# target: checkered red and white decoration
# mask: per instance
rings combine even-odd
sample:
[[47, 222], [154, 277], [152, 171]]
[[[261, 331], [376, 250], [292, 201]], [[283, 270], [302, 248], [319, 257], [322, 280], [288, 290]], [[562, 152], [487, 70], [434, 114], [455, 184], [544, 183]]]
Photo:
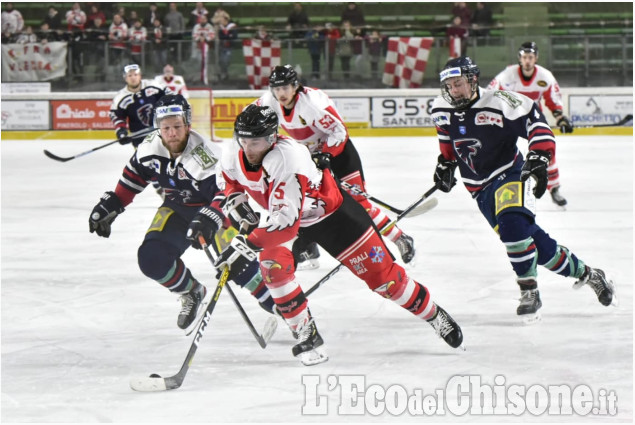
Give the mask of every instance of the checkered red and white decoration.
[[268, 78], [273, 67], [280, 65], [281, 59], [281, 40], [269, 40], [245, 39], [243, 42], [243, 53], [245, 58], [247, 78], [251, 89], [260, 89], [268, 87]]
[[388, 49], [382, 81], [385, 84], [395, 88], [416, 88], [421, 86], [431, 46], [433, 42], [433, 38], [429, 37], [390, 37], [388, 41]]

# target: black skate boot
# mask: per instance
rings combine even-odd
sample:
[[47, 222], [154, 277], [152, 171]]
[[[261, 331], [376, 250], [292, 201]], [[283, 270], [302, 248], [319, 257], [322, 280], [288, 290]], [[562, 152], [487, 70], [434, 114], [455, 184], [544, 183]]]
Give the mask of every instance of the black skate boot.
[[434, 317], [428, 320], [428, 322], [434, 329], [439, 336], [444, 339], [447, 344], [454, 348], [460, 348], [465, 351], [465, 348], [462, 346], [463, 338], [462, 332], [460, 327], [444, 309], [437, 305], [436, 306], [436, 313]]
[[327, 361], [328, 357], [325, 353], [323, 349], [318, 349], [324, 345], [323, 340], [318, 331], [313, 319], [311, 316], [305, 326], [299, 327], [296, 331], [299, 343], [292, 347], [292, 352], [293, 356], [298, 358], [304, 365], [308, 366], [318, 364]]
[[298, 264], [297, 265], [296, 270], [310, 270], [319, 268], [319, 260], [320, 254], [318, 246], [316, 242], [312, 242], [308, 244], [306, 249], [298, 254], [297, 260]]
[[517, 309], [517, 315], [520, 316], [525, 324], [532, 324], [541, 320], [541, 315], [538, 310], [542, 307], [542, 305], [538, 289], [521, 289], [521, 293], [520, 304]]
[[413, 238], [402, 232], [402, 234], [395, 242], [398, 248], [403, 261], [407, 264], [411, 262], [415, 255], [415, 251], [414, 242]]
[[551, 197], [553, 202], [559, 206], [563, 207], [567, 205], [567, 200], [561, 195], [559, 191], [559, 187], [554, 187], [550, 192]]
[[586, 271], [582, 276], [573, 286], [574, 289], [579, 289], [586, 284], [592, 288], [596, 294], [600, 303], [605, 306], [613, 305], [618, 306], [617, 298], [615, 296], [615, 289], [613, 281], [607, 278], [604, 271], [586, 266]]
[[184, 329], [187, 336], [191, 333], [195, 326], [200, 320], [202, 318], [202, 314], [198, 317], [200, 312], [202, 312], [209, 302], [209, 297], [207, 297], [207, 291], [205, 286], [199, 283], [188, 293], [181, 295], [180, 300], [182, 308], [178, 316], [177, 325], [179, 328]]

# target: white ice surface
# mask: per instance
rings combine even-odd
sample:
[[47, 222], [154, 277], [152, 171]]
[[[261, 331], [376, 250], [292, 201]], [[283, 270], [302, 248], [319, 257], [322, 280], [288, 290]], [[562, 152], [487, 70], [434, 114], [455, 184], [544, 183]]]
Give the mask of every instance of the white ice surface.
[[[155, 373], [167, 376], [177, 373], [192, 341], [175, 326], [179, 306], [175, 297], [140, 273], [135, 254], [160, 200], [153, 190], [145, 190], [113, 224], [113, 234], [106, 240], [88, 232], [88, 214], [104, 191], [113, 189], [132, 148], [115, 145], [67, 163], [57, 163], [41, 154], [45, 148], [65, 157], [91, 148], [105, 141], [1, 141], [2, 376], [2, 422], [101, 422], [164, 423], [219, 422], [547, 422], [633, 422], [633, 137], [569, 136], [557, 140], [563, 193], [570, 203], [566, 211], [560, 211], [547, 196], [538, 202], [538, 224], [590, 265], [610, 271], [616, 281], [620, 308], [601, 306], [590, 288], [571, 289], [574, 280], [539, 269], [539, 283], [543, 300], [543, 322], [531, 327], [519, 326], [515, 311], [519, 294], [504, 248], [460, 183], [450, 194], [437, 193], [439, 207], [423, 216], [400, 221], [401, 228], [414, 237], [418, 248], [417, 263], [407, 271], [429, 289], [434, 300], [448, 310], [464, 329], [466, 353], [451, 349], [427, 325], [373, 292], [344, 268], [310, 297], [310, 307], [326, 343], [330, 361], [307, 369], [291, 356], [292, 337], [282, 322], [270, 345], [263, 351], [246, 328], [227, 294], [223, 294], [181, 389], [159, 393], [135, 393], [128, 386], [130, 377]], [[401, 385], [409, 394], [418, 389], [432, 395], [456, 375], [479, 375], [485, 384], [502, 375], [506, 384], [589, 386], [596, 395], [601, 389], [617, 394], [618, 415], [603, 417], [568, 415], [481, 416], [477, 415], [417, 417], [410, 414], [350, 415], [339, 412], [339, 388], [327, 389], [327, 376], [364, 375], [367, 385]], [[403, 209], [431, 187], [438, 146], [434, 138], [356, 138], [371, 195]], [[328, 396], [328, 415], [302, 415], [305, 398], [302, 375], [319, 375], [318, 395]], [[204, 253], [190, 249], [183, 257], [195, 276], [210, 287], [215, 287], [214, 273]], [[337, 263], [323, 253], [320, 270], [299, 272], [298, 279], [306, 290]], [[245, 291], [237, 289], [238, 297], [259, 328], [268, 317]]]

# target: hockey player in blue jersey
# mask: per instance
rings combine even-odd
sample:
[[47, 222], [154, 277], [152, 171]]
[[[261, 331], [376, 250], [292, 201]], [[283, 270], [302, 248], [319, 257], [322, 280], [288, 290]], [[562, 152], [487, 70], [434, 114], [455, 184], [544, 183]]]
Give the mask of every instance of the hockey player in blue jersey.
[[[504, 244], [521, 292], [520, 304], [516, 312], [527, 324], [540, 319], [539, 310], [542, 305], [537, 285], [537, 266], [540, 265], [560, 275], [577, 279], [574, 289], [588, 284], [594, 291], [600, 303], [606, 306], [616, 303], [614, 284], [602, 270], [588, 266], [571, 251], [554, 240], [536, 223], [535, 203], [547, 190], [549, 161], [555, 150], [555, 138], [540, 108], [528, 97], [511, 91], [485, 90], [478, 86], [479, 68], [469, 57], [460, 57], [447, 62], [440, 75], [442, 95], [435, 99], [432, 108], [432, 117], [435, 123], [441, 151], [433, 178], [443, 192], [449, 192], [456, 183], [454, 172], [458, 166], [464, 184], [475, 200], [481, 212]], [[529, 151], [525, 160], [517, 145], [519, 136], [529, 141]]]
[[[221, 147], [205, 139], [191, 128], [191, 107], [182, 95], [167, 95], [158, 100], [155, 106], [154, 126], [159, 130], [152, 133], [140, 144], [124, 169], [114, 191], [106, 191], [89, 216], [89, 231], [105, 238], [110, 236], [112, 222], [150, 182], [156, 182], [165, 190], [165, 199], [156, 212], [138, 252], [138, 264], [142, 273], [172, 292], [180, 295], [182, 309], [178, 316], [177, 325], [189, 333], [194, 327], [211, 295], [199, 281], [195, 279], [180, 257], [191, 244], [196, 248], [201, 248], [194, 235], [188, 234], [188, 227], [195, 222], [204, 222], [212, 234], [203, 236], [209, 241], [220, 227], [227, 226], [224, 215], [220, 211], [223, 199], [221, 190], [225, 187], [220, 172]], [[266, 311], [273, 312], [274, 304], [260, 272], [259, 264], [255, 261], [235, 283], [250, 290]]]
[[169, 88], [160, 86], [151, 81], [142, 79], [142, 74], [139, 65], [135, 64], [129, 64], [124, 67], [123, 77], [127, 85], [117, 93], [110, 108], [110, 119], [114, 126], [117, 138], [121, 145], [131, 143], [136, 147], [144, 140], [144, 136], [137, 137], [133, 138], [128, 136], [128, 129], [132, 134], [152, 127], [152, 120], [154, 104], [163, 96], [169, 94], [173, 94]]

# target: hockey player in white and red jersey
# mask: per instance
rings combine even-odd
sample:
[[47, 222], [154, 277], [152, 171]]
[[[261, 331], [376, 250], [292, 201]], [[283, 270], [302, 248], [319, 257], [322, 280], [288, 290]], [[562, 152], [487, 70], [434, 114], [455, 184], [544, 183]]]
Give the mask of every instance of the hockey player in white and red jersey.
[[[318, 165], [331, 169], [337, 178], [366, 193], [366, 189], [361, 160], [350, 138], [345, 124], [339, 114], [332, 100], [321, 90], [300, 85], [297, 78], [297, 74], [291, 65], [277, 66], [273, 69], [269, 79], [269, 90], [253, 103], [262, 106], [269, 106], [276, 112], [281, 127], [294, 139], [307, 147]], [[367, 211], [384, 236], [396, 244], [404, 263], [410, 263], [415, 256], [414, 240], [394, 224], [387, 225], [390, 221], [389, 217], [378, 207], [371, 204], [367, 198], [361, 195], [349, 192]], [[294, 250], [301, 259], [314, 262], [319, 253], [316, 246], [308, 241], [299, 241], [299, 245]]]
[[[138, 147], [125, 167], [114, 191], [106, 192], [92, 211], [89, 220], [89, 231], [107, 239], [111, 232], [111, 224], [150, 182], [156, 182], [165, 190], [165, 199], [156, 212], [138, 250], [138, 264], [142, 273], [173, 293], [179, 294], [182, 306], [177, 322], [178, 327], [190, 332], [204, 311], [204, 306], [210, 297], [204, 285], [198, 282], [180, 258], [191, 243], [196, 248], [202, 248], [187, 231], [194, 217], [215, 217], [216, 221], [210, 225], [212, 235], [224, 225], [219, 202], [214, 200], [224, 187], [220, 175], [221, 146], [208, 141], [191, 128], [191, 107], [181, 95], [167, 95], [158, 100], [153, 125], [159, 129], [149, 135]], [[257, 265], [252, 265], [245, 273], [236, 279], [235, 283], [247, 289], [257, 298], [264, 309], [272, 313], [274, 306]]]
[[154, 78], [154, 82], [162, 87], [166, 87], [170, 89], [173, 94], [179, 94], [188, 100], [189, 95], [185, 81], [183, 76], [174, 74], [174, 69], [172, 65], [166, 64], [163, 69], [163, 75], [158, 75]]
[[[547, 189], [549, 159], [555, 151], [555, 137], [538, 105], [526, 96], [511, 91], [485, 90], [478, 86], [479, 68], [468, 56], [449, 60], [440, 75], [441, 94], [432, 104], [431, 114], [435, 123], [441, 151], [433, 179], [441, 191], [449, 192], [456, 183], [454, 172], [458, 166], [463, 182], [491, 227], [497, 232], [504, 245], [521, 292], [521, 300], [516, 312], [526, 324], [540, 320], [539, 310], [542, 306], [537, 283], [537, 265], [563, 276], [577, 278], [574, 288], [590, 285], [602, 305], [616, 304], [614, 284], [602, 270], [589, 267], [571, 251], [550, 237], [536, 222], [536, 198], [540, 198]], [[517, 145], [518, 138], [528, 139], [529, 151], [525, 160]]]
[[[532, 99], [542, 108], [540, 99], [544, 99], [545, 105], [551, 112], [561, 133], [573, 133], [573, 126], [568, 117], [563, 114], [563, 102], [558, 83], [552, 73], [545, 68], [536, 64], [538, 57], [538, 48], [535, 42], [526, 42], [521, 45], [518, 54], [518, 64], [509, 66], [495, 77], [488, 85], [488, 89], [499, 90], [508, 90], [520, 93]], [[568, 203], [560, 192], [559, 170], [556, 161], [556, 156], [554, 151], [548, 170], [549, 174], [548, 189], [554, 203], [563, 207]]]
[[[230, 279], [239, 276], [259, 258], [262, 275], [279, 312], [298, 339], [291, 352], [305, 365], [317, 364], [327, 360], [321, 337], [308, 307], [308, 301], [295, 277], [295, 261], [291, 250], [294, 238], [305, 237], [314, 241], [366, 283], [371, 290], [393, 301], [419, 318], [427, 321], [452, 348], [461, 347], [463, 336], [460, 328], [445, 310], [434, 303], [426, 287], [409, 277], [403, 267], [397, 264], [364, 208], [339, 187], [332, 174], [317, 167], [308, 150], [292, 139], [278, 134], [278, 120], [275, 111], [269, 107], [250, 104], [236, 119], [234, 129], [234, 142], [221, 160], [223, 176], [226, 183], [224, 214], [239, 220], [243, 218], [248, 225], [245, 233], [234, 237], [219, 257], [215, 265], [221, 270], [228, 265]], [[210, 235], [210, 230], [205, 224], [214, 221], [195, 219], [190, 227], [190, 234]], [[256, 215], [249, 204], [250, 197], [269, 214], [262, 226], [257, 219], [246, 219]]]

